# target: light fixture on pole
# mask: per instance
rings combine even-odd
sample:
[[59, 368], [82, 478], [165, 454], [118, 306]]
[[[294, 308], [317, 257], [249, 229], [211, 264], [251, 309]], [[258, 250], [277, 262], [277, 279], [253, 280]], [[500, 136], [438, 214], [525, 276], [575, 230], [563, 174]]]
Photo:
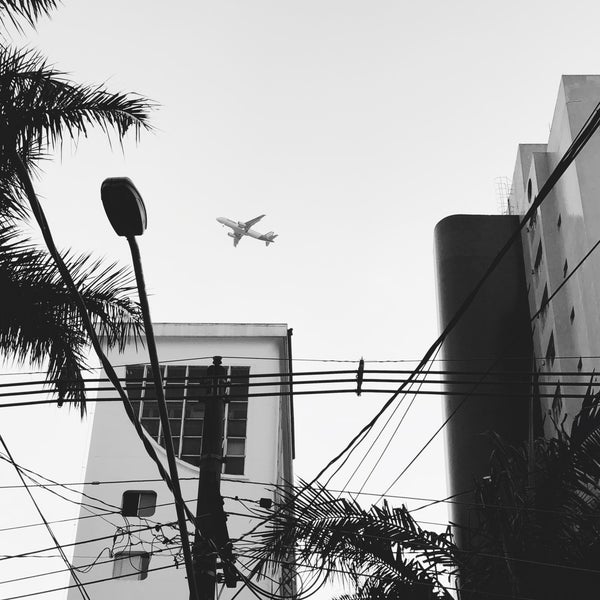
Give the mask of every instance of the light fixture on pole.
[[131, 180], [125, 177], [107, 178], [101, 185], [101, 196], [105, 211], [113, 228], [118, 235], [126, 238], [130, 246], [144, 324], [144, 327], [158, 404], [160, 420], [165, 441], [165, 447], [170, 476], [172, 481], [177, 516], [191, 600], [199, 600], [184, 508], [184, 502], [181, 491], [166, 404], [155, 340], [144, 279], [139, 249], [135, 237], [143, 234], [147, 225], [147, 218], [144, 203], [141, 195]]

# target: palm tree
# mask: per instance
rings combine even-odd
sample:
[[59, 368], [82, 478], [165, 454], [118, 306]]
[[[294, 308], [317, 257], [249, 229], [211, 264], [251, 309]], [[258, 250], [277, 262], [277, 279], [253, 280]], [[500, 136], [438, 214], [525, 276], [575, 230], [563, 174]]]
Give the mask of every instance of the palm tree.
[[[91, 341], [82, 324], [81, 315], [60, 276], [59, 270], [46, 250], [34, 247], [22, 233], [23, 226], [31, 213], [28, 203], [31, 199], [32, 179], [39, 170], [40, 163], [56, 145], [67, 139], [85, 138], [91, 128], [99, 128], [109, 136], [114, 135], [120, 142], [130, 130], [138, 137], [142, 129], [149, 129], [149, 113], [153, 103], [136, 95], [109, 92], [101, 86], [86, 86], [70, 82], [63, 73], [51, 67], [39, 52], [19, 49], [0, 43], [0, 281], [3, 294], [3, 308], [0, 318], [0, 353], [21, 363], [47, 364], [47, 378], [55, 382], [60, 400], [72, 400], [85, 411], [85, 395], [82, 373], [86, 366], [85, 355]], [[106, 266], [88, 256], [67, 252], [63, 254], [95, 326], [105, 335], [109, 346], [122, 345], [130, 334], [138, 334], [141, 328], [141, 317], [138, 306], [127, 296], [132, 287], [129, 272], [112, 265]], [[0, 0], [0, 23], [12, 22], [18, 26], [20, 19], [32, 24], [40, 15], [49, 13], [58, 3], [53, 0]], [[39, 221], [39, 206], [33, 213]]]
[[267, 521], [265, 528], [254, 533], [252, 541], [244, 551], [244, 556], [252, 556], [249, 566], [258, 577], [268, 577], [283, 564], [291, 563], [315, 573], [322, 583], [336, 578], [351, 586], [352, 594], [342, 597], [346, 600], [372, 600], [385, 598], [392, 600], [448, 600], [452, 598], [446, 587], [456, 568], [457, 560], [456, 549], [447, 532], [442, 534], [423, 530], [404, 506], [393, 508], [386, 503], [365, 510], [354, 500], [335, 497], [323, 487], [312, 487], [302, 483], [298, 491], [283, 491], [282, 502]]
[[478, 482], [476, 497], [480, 507], [474, 512], [475, 532], [471, 552], [464, 562], [461, 577], [464, 587], [539, 599], [596, 597], [600, 583], [600, 394], [594, 394], [590, 383], [582, 407], [569, 432], [558, 423], [556, 436], [550, 439], [540, 438], [535, 441], [532, 454], [527, 446], [512, 446], [493, 435], [495, 445], [489, 476]]

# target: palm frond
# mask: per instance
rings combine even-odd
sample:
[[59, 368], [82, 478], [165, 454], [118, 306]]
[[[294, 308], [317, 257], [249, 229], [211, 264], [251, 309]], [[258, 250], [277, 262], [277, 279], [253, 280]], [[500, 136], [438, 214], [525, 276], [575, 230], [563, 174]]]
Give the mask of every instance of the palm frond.
[[[92, 128], [98, 127], [108, 135], [114, 132], [120, 141], [131, 128], [137, 137], [142, 129], [151, 129], [149, 122], [149, 112], [155, 106], [152, 102], [134, 94], [108, 92], [103, 86], [85, 86], [68, 81], [65, 73], [50, 67], [42, 55], [31, 49], [23, 50], [1, 45], [0, 50], [0, 103], [3, 113], [3, 119], [0, 125], [0, 147], [16, 148], [22, 156], [33, 155], [36, 160], [49, 147], [53, 147], [65, 138], [76, 139], [80, 136], [86, 136]], [[9, 153], [5, 148], [4, 157], [9, 159]]]
[[299, 493], [289, 492], [285, 494], [282, 504], [269, 521], [266, 528], [255, 533], [255, 546], [250, 552], [253, 556], [254, 571], [260, 576], [276, 570], [278, 564], [289, 559], [291, 551], [302, 564], [313, 564], [324, 580], [340, 577], [339, 573], [351, 573], [357, 586], [370, 579], [377, 580], [392, 596], [398, 587], [411, 582], [443, 591], [442, 576], [454, 573], [457, 558], [455, 546], [450, 539], [449, 533], [441, 534], [424, 530], [416, 522], [405, 507], [391, 508], [387, 503], [365, 510], [356, 501], [335, 497], [321, 486], [307, 486], [302, 481]]
[[4, 25], [9, 21], [20, 30], [20, 19], [25, 20], [28, 24], [33, 25], [41, 16], [50, 14], [52, 10], [58, 6], [58, 0], [0, 0], [0, 22]]
[[[3, 309], [0, 315], [0, 352], [15, 359], [19, 363], [28, 363], [41, 366], [46, 363], [47, 375], [58, 395], [59, 401], [72, 400], [85, 411], [85, 389], [82, 375], [87, 367], [86, 356], [91, 342], [81, 324], [81, 316], [72, 297], [64, 285], [57, 269], [47, 253], [34, 246], [20, 236], [15, 228], [5, 223], [0, 229], [0, 288], [3, 292]], [[141, 313], [138, 305], [128, 297], [133, 288], [131, 276], [126, 269], [118, 269], [113, 265], [107, 265], [86, 255], [75, 256], [67, 253], [65, 259], [68, 267], [75, 275], [77, 284], [97, 329], [103, 334], [109, 347], [122, 347], [129, 336], [139, 336], [142, 326]]]

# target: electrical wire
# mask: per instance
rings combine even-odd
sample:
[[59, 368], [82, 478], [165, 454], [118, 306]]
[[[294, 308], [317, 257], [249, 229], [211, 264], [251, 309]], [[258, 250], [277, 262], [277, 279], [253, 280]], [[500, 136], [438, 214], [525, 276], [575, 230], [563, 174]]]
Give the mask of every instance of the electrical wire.
[[62, 546], [60, 544], [31, 491], [27, 486], [26, 482], [7, 445], [2, 435], [0, 435], [0, 441], [10, 461], [14, 467], [29, 496], [55, 545], [55, 547], [59, 552], [65, 564], [71, 573], [71, 575], [81, 595], [84, 600], [91, 600], [85, 588], [79, 579], [73, 567], [67, 557]]
[[[6, 580], [0, 580], [0, 585], [2, 585], [44, 577], [68, 572], [70, 569], [58, 569], [60, 570], [55, 570], [37, 574], [24, 576]], [[83, 573], [87, 573], [95, 566], [107, 564], [115, 562], [112, 556], [109, 560], [103, 561], [94, 560], [93, 562], [84, 565], [74, 566], [75, 569]], [[164, 552], [171, 550], [173, 548], [164, 548], [147, 553], [152, 556], [158, 555]], [[164, 558], [173, 558], [170, 556], [164, 556]], [[159, 556], [159, 558], [163, 558], [163, 556]]]
[[[9, 555], [0, 555], [0, 562], [3, 561], [17, 558], [21, 558], [36, 554], [40, 554], [53, 551], [57, 548], [54, 546], [51, 547]], [[73, 547], [114, 538], [114, 534], [110, 535], [97, 537], [64, 544], [62, 544], [62, 548]], [[155, 528], [157, 525], [150, 525], [131, 530], [131, 533], [137, 533], [143, 531], [147, 531]], [[178, 524], [176, 521], [162, 524], [163, 527], [171, 527]]]
[[[477, 387], [477, 383], [474, 387], [452, 411], [442, 424], [434, 433], [405, 467], [383, 494], [385, 495], [391, 489], [437, 436], [440, 432], [463, 406], [472, 395]], [[567, 282], [579, 269], [589, 257], [594, 250], [600, 245], [600, 238], [582, 258], [568, 276], [557, 288], [544, 304], [529, 320], [532, 324], [548, 305], [551, 299], [565, 286]], [[588, 394], [583, 394], [579, 395], [575, 394], [564, 395], [565, 398], [586, 398]], [[538, 393], [537, 397], [554, 397], [554, 394], [546, 394]], [[500, 358], [497, 358], [493, 365], [497, 363]], [[478, 392], [477, 396], [485, 395]], [[600, 105], [598, 105], [597, 110], [599, 109]], [[591, 376], [595, 376], [594, 372]]]
[[[38, 591], [4, 598], [3, 600], [19, 600], [23, 598], [27, 598], [55, 592], [67, 590], [76, 587], [76, 585], [69, 585], [60, 587]], [[96, 580], [86, 581], [86, 586], [88, 586], [100, 583], [131, 577], [131, 574], [126, 574], [124, 575], [114, 576]], [[160, 571], [172, 568], [178, 568], [180, 565], [173, 564], [145, 570], [145, 573]]]
[[422, 371], [424, 367], [429, 361], [438, 347], [442, 345], [445, 340], [458, 323], [474, 301], [482, 288], [514, 243], [520, 237], [521, 231], [553, 188], [562, 175], [583, 148], [600, 124], [600, 102], [594, 110], [550, 175], [536, 196], [515, 230], [493, 259], [471, 291], [462, 302], [443, 330], [421, 359], [414, 371], [386, 402], [380, 410], [342, 450], [325, 465], [313, 479], [311, 483], [315, 482], [353, 446], [365, 430], [371, 429], [391, 404], [404, 389], [409, 381], [413, 380], [417, 373]]
[[[419, 381], [418, 376], [433, 375], [469, 377], [481, 375], [483, 373], [500, 376], [499, 380], [491, 378], [483, 382], [487, 385], [519, 380], [509, 380], [508, 376], [520, 378], [538, 375], [543, 378], [572, 376], [577, 378], [597, 374], [593, 371], [560, 371], [556, 370], [546, 373], [528, 370], [512, 371], [503, 369], [497, 372], [486, 370], [467, 370], [431, 369], [432, 363], [426, 371], [417, 373], [414, 380]], [[276, 386], [287, 385], [287, 382], [280, 379], [287, 377], [288, 373], [248, 373], [249, 382], [238, 383], [230, 382], [228, 387], [233, 390], [237, 388]], [[301, 385], [331, 383], [356, 383], [357, 369], [338, 371], [317, 371], [293, 373], [294, 377], [341, 375], [349, 375], [353, 378], [343, 378], [304, 380], [297, 380]], [[0, 389], [39, 386], [47, 386], [59, 380], [37, 380], [35, 381], [22, 381], [0, 384]], [[413, 371], [402, 369], [363, 369], [364, 375], [410, 375]], [[18, 391], [0, 394], [0, 398], [23, 395], [57, 393], [57, 389], [42, 389]], [[170, 390], [185, 389], [189, 377], [164, 378]], [[555, 291], [545, 304], [530, 318], [533, 322], [581, 265], [577, 265]], [[120, 378], [119, 381], [127, 384], [127, 390], [143, 390], [143, 380]], [[365, 377], [363, 382], [405, 383], [405, 379]], [[114, 387], [87, 387], [85, 392], [111, 392]], [[86, 379], [84, 383], [106, 383], [110, 381], [106, 378]], [[267, 377], [278, 378], [273, 381], [254, 381]], [[430, 383], [445, 383], [445, 379], [429, 380]], [[465, 378], [464, 383], [470, 383], [473, 381]], [[591, 252], [588, 252], [582, 261], [586, 259]], [[62, 384], [70, 381], [61, 380]], [[577, 358], [591, 358], [586, 356]], [[467, 358], [460, 361], [466, 362]]]
[[[11, 156], [14, 160], [16, 173], [22, 184], [33, 214], [40, 229], [50, 255], [55, 263], [66, 286], [73, 298], [78, 308], [82, 324], [103, 367], [122, 399], [125, 410], [130, 420], [134, 426], [148, 454], [154, 461], [161, 475], [169, 488], [174, 493], [182, 537], [187, 535], [184, 512], [195, 525], [194, 517], [183, 503], [177, 479], [177, 470], [169, 476], [163, 466], [154, 449], [142, 431], [141, 426], [133, 411], [132, 406], [126, 393], [122, 388], [112, 365], [104, 353], [83, 299], [65, 263], [57, 249], [47, 220], [34, 188], [29, 174], [19, 154], [15, 149]], [[191, 554], [189, 546], [184, 543], [185, 564], [191, 594], [197, 594]], [[133, 253], [135, 244], [135, 238], [128, 238]]]
[[[420, 391], [425, 380], [424, 378], [418, 382], [418, 386], [408, 406], [404, 412], [385, 446], [381, 451], [375, 463], [361, 485], [355, 499], [357, 499], [365, 487], [372, 476], [375, 470], [380, 463], [387, 450], [392, 442], [410, 410], [413, 405], [419, 391]], [[390, 423], [397, 409], [399, 409], [401, 403], [397, 403], [397, 404], [381, 431], [383, 432], [388, 423]], [[441, 345], [436, 351], [433, 357], [434, 361], [441, 349]], [[428, 369], [434, 364], [430, 361]], [[426, 371], [424, 374], [426, 377], [429, 371]], [[374, 445], [375, 441], [369, 450], [369, 452]]]
[[[442, 363], [486, 361], [493, 360], [494, 357], [469, 356], [462, 358], [437, 358], [429, 362]], [[418, 363], [421, 359], [364, 359], [366, 364], [391, 364]], [[293, 358], [294, 363], [305, 361], [327, 363], [357, 363], [357, 359], [325, 359]], [[161, 360], [161, 364], [167, 364], [205, 360], [212, 360], [213, 356], [195, 356], [191, 357]], [[32, 375], [42, 375], [46, 373], [43, 369], [33, 371], [8, 371], [0, 372], [0, 377], [10, 377]], [[600, 355], [556, 355], [555, 360], [590, 359], [600, 359]], [[281, 361], [286, 360], [275, 357], [246, 356], [242, 357], [221, 356], [225, 359], [265, 360]], [[148, 366], [148, 363], [139, 362], [137, 363], [129, 363], [115, 364], [114, 368], [142, 366]], [[50, 383], [58, 381], [53, 379], [35, 380], [35, 383]], [[509, 358], [516, 360], [528, 359], [528, 357], [514, 355]], [[335, 373], [353, 373], [357, 370], [342, 370], [331, 372]], [[86, 379], [83, 381], [109, 381], [108, 377], [99, 379]], [[98, 371], [104, 368], [100, 367], [87, 367], [88, 371]], [[276, 376], [288, 375], [287, 371], [270, 374]], [[265, 376], [269, 374], [251, 374], [248, 376]], [[293, 375], [300, 374], [307, 374], [302, 372], [296, 373], [294, 370]], [[365, 368], [365, 372], [376, 372]], [[0, 384], [0, 387], [13, 384]], [[407, 374], [413, 370], [405, 370]], [[318, 374], [322, 371], [317, 371], [313, 374]], [[389, 372], [403, 372], [397, 370]], [[121, 382], [126, 379], [120, 378]]]

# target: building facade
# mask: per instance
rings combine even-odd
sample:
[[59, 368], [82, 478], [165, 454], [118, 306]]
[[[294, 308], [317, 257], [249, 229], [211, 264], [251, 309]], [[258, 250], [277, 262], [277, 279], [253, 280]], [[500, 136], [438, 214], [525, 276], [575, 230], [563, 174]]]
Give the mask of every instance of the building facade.
[[[568, 429], [579, 410], [588, 384], [596, 385], [600, 364], [600, 251], [590, 254], [579, 267], [581, 261], [600, 239], [600, 133], [595, 134], [545, 199], [507, 255], [443, 346], [446, 374], [446, 435], [450, 494], [458, 494], [461, 500], [450, 507], [451, 516], [459, 546], [469, 548], [469, 531], [474, 527], [469, 506], [473, 482], [487, 473], [491, 449], [486, 432], [493, 431], [514, 442], [525, 442], [541, 434], [553, 436], [558, 428]], [[454, 215], [443, 220], [436, 227], [435, 238], [439, 316], [442, 329], [515, 230], [537, 194], [600, 101], [600, 76], [562, 76], [548, 143], [519, 145], [506, 215]]]
[[[259, 523], [255, 513], [261, 501], [265, 505], [276, 502], [278, 486], [285, 486], [293, 481], [292, 461], [294, 452], [293, 403], [290, 393], [291, 330], [282, 324], [170, 324], [155, 324], [155, 333], [178, 469], [184, 500], [195, 515], [204, 418], [203, 397], [206, 393], [206, 371], [216, 355], [221, 356], [230, 384], [224, 424], [224, 462], [221, 487], [229, 535], [242, 572], [248, 545], [243, 536]], [[93, 565], [77, 575], [93, 597], [98, 600], [187, 597], [187, 583], [181, 553], [172, 494], [161, 480], [154, 462], [148, 457], [115, 392], [104, 383], [92, 410], [92, 430], [86, 469], [81, 513], [76, 535], [75, 566]], [[147, 355], [144, 346], [131, 344], [121, 353], [108, 356], [125, 385], [133, 407], [160, 459], [166, 468], [166, 455]], [[293, 575], [283, 567], [269, 579], [259, 582], [269, 592], [283, 595], [283, 590], [293, 586]], [[237, 590], [219, 586], [220, 599], [230, 598]], [[68, 600], [82, 597], [77, 588], [71, 588]], [[246, 589], [240, 593], [239, 598], [255, 597]]]
[[[593, 253], [572, 273], [578, 264], [600, 239], [600, 172], [598, 165], [600, 154], [600, 137], [597, 131], [557, 183], [522, 232], [522, 242], [530, 314], [535, 315], [549, 297], [553, 299], [533, 322], [532, 329], [536, 369], [542, 374], [540, 392], [542, 418], [546, 435], [552, 435], [557, 427], [570, 428], [573, 418], [579, 411], [586, 385], [597, 380], [593, 373], [600, 370], [600, 253]], [[600, 100], [600, 75], [562, 76], [548, 143], [519, 145], [509, 204], [516, 214], [523, 215]]]

